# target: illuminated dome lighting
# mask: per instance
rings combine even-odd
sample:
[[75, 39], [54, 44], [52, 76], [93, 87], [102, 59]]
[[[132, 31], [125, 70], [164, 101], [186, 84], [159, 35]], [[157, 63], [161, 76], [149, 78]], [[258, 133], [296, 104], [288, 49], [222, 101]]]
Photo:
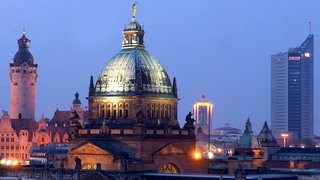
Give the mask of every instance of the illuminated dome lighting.
[[177, 117], [177, 105], [178, 99], [176, 79], [174, 77], [172, 84], [166, 71], [156, 58], [147, 51], [144, 45], [144, 30], [136, 20], [135, 15], [135, 4], [132, 9], [133, 11], [132, 21], [123, 30], [122, 50], [109, 60], [103, 68], [94, 84], [92, 75], [90, 78], [89, 91], [89, 110], [88, 127], [97, 124], [107, 123], [109, 128], [120, 128], [124, 127], [131, 128], [137, 123], [143, 123], [147, 128], [168, 129], [180, 129]]
[[107, 95], [135, 95], [158, 96], [175, 97], [172, 89], [171, 82], [166, 71], [154, 56], [153, 56], [144, 48], [144, 31], [136, 20], [134, 10], [133, 15], [132, 22], [127, 25], [123, 31], [124, 39], [122, 43], [122, 50], [112, 58], [108, 62], [103, 68], [97, 79], [93, 94], [93, 96]]

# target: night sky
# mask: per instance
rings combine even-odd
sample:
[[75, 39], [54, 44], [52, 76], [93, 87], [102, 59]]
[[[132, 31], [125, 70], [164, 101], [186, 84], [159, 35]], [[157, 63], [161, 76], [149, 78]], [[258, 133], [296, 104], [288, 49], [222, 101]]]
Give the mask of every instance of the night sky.
[[[227, 123], [236, 128], [244, 129], [246, 120], [250, 117], [253, 127], [254, 133], [259, 133], [265, 120], [270, 124], [270, 55], [286, 51], [290, 48], [299, 46], [309, 34], [309, 21], [312, 22], [312, 32], [315, 36], [315, 129], [315, 133], [319, 135], [320, 93], [319, 74], [319, 60], [320, 55], [318, 50], [320, 25], [319, 0], [259, 0], [201, 0], [197, 1], [187, 0], [163, 0], [159, 1], [145, 0], [138, 0], [136, 19], [145, 28], [145, 44], [148, 51], [157, 58], [167, 71], [171, 79], [177, 78], [179, 102], [179, 124], [183, 126], [186, 114], [191, 111], [195, 102], [200, 100], [203, 95], [215, 105], [213, 117], [213, 128], [218, 128]], [[136, 1], [122, 0], [107, 1], [103, 0], [44, 0], [0, 0], [0, 109], [10, 111], [10, 96], [9, 63], [13, 63], [13, 58], [18, 49], [17, 41], [22, 35], [24, 23], [27, 38], [31, 39], [30, 50], [38, 66], [38, 74], [36, 104], [36, 121], [40, 120], [42, 114], [51, 119], [55, 110], [70, 110], [75, 93], [79, 92], [83, 107], [87, 106], [88, 89], [90, 76], [93, 75], [95, 81], [100, 72], [109, 59], [121, 50], [122, 32], [124, 26], [131, 22], [131, 6]]]

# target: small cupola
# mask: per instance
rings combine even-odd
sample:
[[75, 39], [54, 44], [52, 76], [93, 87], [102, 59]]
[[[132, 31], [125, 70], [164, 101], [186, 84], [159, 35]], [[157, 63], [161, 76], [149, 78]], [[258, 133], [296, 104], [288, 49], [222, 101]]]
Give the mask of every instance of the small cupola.
[[25, 32], [23, 32], [23, 36], [19, 39], [17, 40], [19, 47], [19, 49], [28, 49], [29, 47], [29, 43], [30, 45], [31, 40], [30, 40], [25, 36]]
[[124, 37], [124, 39], [122, 43], [122, 47], [123, 49], [139, 47], [144, 47], [144, 39], [143, 41], [144, 34], [144, 30], [136, 20], [136, 4], [133, 4], [132, 9], [132, 22], [125, 26], [123, 33]]

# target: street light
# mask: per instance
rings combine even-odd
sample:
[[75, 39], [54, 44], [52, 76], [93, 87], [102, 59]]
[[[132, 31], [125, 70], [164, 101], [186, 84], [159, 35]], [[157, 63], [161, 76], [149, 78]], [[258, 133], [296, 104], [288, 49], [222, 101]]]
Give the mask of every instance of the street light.
[[283, 140], [284, 144], [283, 142], [285, 148], [286, 146], [286, 139], [288, 136], [288, 134], [286, 133], [282, 133], [281, 135], [283, 138]]

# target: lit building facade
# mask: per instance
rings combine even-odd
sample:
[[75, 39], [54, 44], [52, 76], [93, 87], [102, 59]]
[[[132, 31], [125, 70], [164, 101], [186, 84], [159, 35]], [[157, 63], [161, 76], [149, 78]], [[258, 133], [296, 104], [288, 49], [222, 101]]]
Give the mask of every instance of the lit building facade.
[[212, 123], [212, 119], [213, 107], [214, 107], [212, 103], [205, 100], [205, 96], [203, 94], [201, 101], [194, 104], [194, 108], [193, 110], [194, 114], [195, 124], [196, 129], [201, 128], [203, 133], [207, 134], [207, 135], [211, 134], [208, 132], [211, 131]]
[[34, 63], [33, 57], [29, 50], [29, 45], [31, 41], [27, 38], [23, 32], [23, 35], [18, 41], [19, 50], [15, 55], [13, 59], [13, 63], [10, 63], [10, 71], [9, 75], [11, 83], [11, 95], [10, 114], [11, 118], [22, 118], [35, 119], [35, 103], [37, 74], [37, 69], [38, 65]]
[[33, 63], [33, 57], [29, 50], [30, 40], [26, 38], [25, 33], [23, 36], [18, 40], [19, 50], [14, 57], [14, 62], [9, 64], [10, 70], [9, 74], [11, 83], [11, 112], [10, 117], [8, 111], [3, 111], [3, 115], [0, 119], [0, 157], [4, 159], [15, 160], [25, 160], [30, 158], [30, 151], [39, 146], [46, 146], [54, 144], [59, 145], [66, 144], [69, 137], [69, 120], [74, 115], [70, 112], [78, 112], [81, 122], [87, 117], [87, 111], [83, 111], [82, 108], [78, 93], [75, 94], [75, 98], [72, 104], [71, 111], [63, 111], [64, 113], [60, 111], [56, 111], [53, 121], [43, 116], [39, 122], [36, 122], [34, 118], [35, 114], [35, 88], [37, 77], [37, 66], [39, 65]]
[[182, 129], [178, 122], [177, 115], [178, 97], [175, 77], [172, 84], [167, 73], [158, 60], [147, 51], [144, 45], [144, 30], [136, 20], [135, 14], [136, 8], [133, 4], [132, 11], [133, 15], [132, 20], [123, 31], [124, 38], [122, 42], [122, 47], [121, 51], [110, 59], [103, 68], [95, 83], [90, 77], [88, 102], [89, 106], [88, 123], [82, 126], [77, 115], [71, 118], [69, 143], [70, 149], [65, 167], [74, 168], [81, 159], [81, 169], [96, 169], [98, 162], [102, 170], [154, 170], [162, 172], [193, 172], [206, 171], [206, 165], [196, 163], [192, 155], [195, 150], [195, 128], [190, 114], [187, 119], [186, 123]]
[[10, 159], [14, 160], [15, 159], [21, 160], [22, 159], [27, 159], [29, 156], [29, 148], [31, 144], [29, 141], [29, 131], [24, 128], [21, 129], [17, 131], [13, 129], [10, 117], [9, 118], [8, 112], [4, 111], [3, 110], [3, 114], [1, 118], [0, 125], [0, 152], [1, 158]]
[[299, 47], [290, 49], [286, 52], [277, 54], [271, 56], [271, 128], [277, 139], [281, 139], [281, 133], [288, 133], [289, 135], [288, 139], [297, 140], [295, 145], [311, 145], [314, 137], [314, 79], [313, 75], [314, 57], [314, 37], [311, 33], [304, 42]]

